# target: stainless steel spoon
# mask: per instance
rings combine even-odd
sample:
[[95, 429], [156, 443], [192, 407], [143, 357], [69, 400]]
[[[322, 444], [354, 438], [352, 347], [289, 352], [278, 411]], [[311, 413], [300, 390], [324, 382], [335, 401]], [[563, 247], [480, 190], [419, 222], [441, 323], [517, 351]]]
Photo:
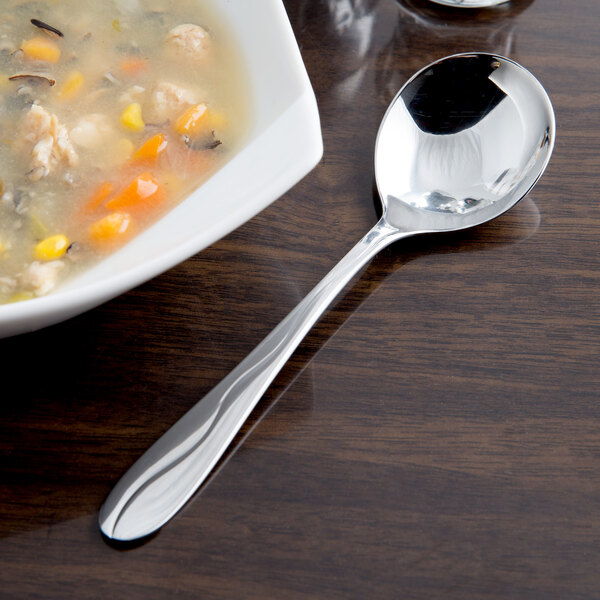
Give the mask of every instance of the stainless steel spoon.
[[508, 210], [530, 190], [546, 168], [554, 145], [555, 123], [551, 102], [541, 84], [525, 69], [509, 59], [489, 54], [460, 54], [437, 61], [415, 74], [394, 98], [383, 119], [375, 146], [375, 173], [384, 213], [379, 222], [266, 338], [235, 369], [186, 414], [129, 469], [109, 495], [99, 514], [100, 527], [108, 538], [131, 540], [151, 534], [177, 513], [210, 472], [280, 369], [329, 304], [367, 261], [392, 242], [421, 233], [457, 231], [484, 223]]

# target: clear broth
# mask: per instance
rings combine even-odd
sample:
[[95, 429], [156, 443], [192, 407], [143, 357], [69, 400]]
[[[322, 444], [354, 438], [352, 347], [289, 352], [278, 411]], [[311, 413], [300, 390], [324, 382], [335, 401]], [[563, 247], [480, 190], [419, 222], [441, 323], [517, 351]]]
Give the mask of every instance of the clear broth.
[[[115, 0], [100, 2], [83, 2], [75, 0], [23, 2], [6, 0], [0, 10], [0, 261], [0, 303], [22, 300], [46, 293], [62, 281], [106, 256], [160, 217], [218, 170], [239, 148], [249, 123], [250, 109], [241, 56], [214, 6], [205, 0]], [[23, 141], [24, 123], [33, 103], [55, 116], [67, 132], [79, 162], [75, 165], [63, 160], [45, 176], [32, 175], [32, 154], [36, 141]], [[160, 202], [122, 209], [130, 215], [129, 227], [121, 234], [99, 240], [90, 235], [94, 224], [112, 212], [106, 206], [143, 173], [151, 173], [160, 186]], [[186, 53], [167, 39], [172, 29], [182, 24], [197, 24], [209, 33], [209, 50], [203, 54]], [[184, 112], [196, 104], [205, 105], [211, 120], [198, 131], [189, 135], [176, 128]], [[24, 56], [22, 49], [30, 39], [43, 39], [61, 50], [56, 63]], [[41, 240], [63, 235], [69, 243], [67, 252], [40, 260], [37, 248]], [[56, 265], [61, 262], [49, 285], [34, 285], [29, 277], [32, 263]], [[175, 109], [159, 105], [156, 94], [157, 85], [175, 86], [185, 98]], [[142, 159], [131, 156], [154, 136], [164, 136], [165, 148], [156, 158]], [[132, 130], [121, 121], [125, 110], [138, 103], [144, 123], [142, 130]], [[55, 37], [31, 23], [34, 18], [61, 31], [65, 37]], [[112, 191], [94, 207], [89, 208], [99, 190], [108, 185]], [[99, 115], [89, 128], [81, 124], [91, 115]], [[39, 76], [34, 79], [9, 77], [22, 74]]]

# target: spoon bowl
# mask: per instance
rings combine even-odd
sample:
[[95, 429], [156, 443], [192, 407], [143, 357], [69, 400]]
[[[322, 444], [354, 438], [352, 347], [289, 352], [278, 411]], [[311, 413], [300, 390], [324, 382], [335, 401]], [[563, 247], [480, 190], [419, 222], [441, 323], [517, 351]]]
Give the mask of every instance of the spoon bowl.
[[396, 240], [417, 234], [460, 230], [486, 222], [509, 209], [530, 190], [545, 169], [553, 149], [555, 125], [551, 103], [541, 85], [531, 74], [512, 60], [489, 54], [463, 54], [445, 58], [419, 71], [401, 89], [383, 118], [376, 142], [375, 161], [376, 179], [384, 209], [382, 218], [260, 344], [242, 362], [159, 439], [123, 476], [105, 501], [99, 516], [101, 530], [110, 538], [128, 541], [151, 534], [177, 513], [210, 472], [278, 372], [319, 317], [361, 267], [378, 252]]
[[553, 150], [555, 123], [552, 105], [544, 89], [531, 73], [513, 61], [495, 54], [457, 54], [431, 64], [414, 75], [394, 98], [384, 117], [377, 137], [375, 153], [375, 174], [386, 221], [400, 230], [417, 232], [454, 231], [478, 225], [496, 217], [510, 208], [531, 189], [544, 171]]

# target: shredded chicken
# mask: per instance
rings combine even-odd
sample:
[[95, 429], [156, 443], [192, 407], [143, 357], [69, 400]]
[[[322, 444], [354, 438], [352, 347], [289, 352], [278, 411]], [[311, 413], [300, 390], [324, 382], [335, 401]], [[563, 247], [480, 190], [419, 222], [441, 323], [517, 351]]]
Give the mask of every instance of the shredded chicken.
[[167, 35], [166, 42], [180, 54], [196, 60], [204, 58], [211, 46], [211, 38], [207, 31], [198, 25], [190, 24], [182, 24], [172, 29]]
[[60, 270], [64, 267], [64, 263], [60, 260], [50, 261], [51, 262], [42, 263], [35, 261], [28, 265], [24, 271], [19, 276], [19, 283], [24, 288], [32, 291], [38, 296], [44, 295], [51, 291], [54, 287]]
[[57, 167], [61, 165], [76, 166], [79, 159], [71, 143], [66, 127], [60, 123], [57, 117], [35, 103], [26, 115], [23, 127], [23, 142], [26, 148], [31, 148], [31, 156], [30, 171], [28, 175], [31, 180], [36, 181], [48, 175]]
[[145, 88], [139, 85], [134, 85], [129, 88], [122, 93], [119, 97], [119, 101], [121, 104], [128, 105], [134, 102], [139, 102], [142, 100], [146, 90]]
[[13, 292], [16, 287], [17, 283], [15, 279], [11, 277], [6, 276], [4, 277], [0, 277], [0, 294], [6, 295]]
[[159, 82], [152, 91], [147, 114], [150, 119], [159, 123], [175, 117], [185, 109], [195, 104], [199, 101], [198, 94], [189, 89], [181, 87], [169, 82]]
[[115, 136], [115, 130], [107, 116], [99, 113], [92, 113], [81, 118], [75, 127], [71, 130], [70, 135], [72, 142], [81, 147], [88, 149], [100, 148]]

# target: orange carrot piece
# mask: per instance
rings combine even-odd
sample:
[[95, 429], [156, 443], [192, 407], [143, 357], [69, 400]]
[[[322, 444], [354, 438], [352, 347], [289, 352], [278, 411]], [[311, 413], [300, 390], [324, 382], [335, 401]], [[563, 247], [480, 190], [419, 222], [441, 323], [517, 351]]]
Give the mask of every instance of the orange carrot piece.
[[207, 108], [206, 104], [198, 104], [189, 108], [180, 115], [176, 120], [174, 124], [174, 128], [177, 133], [183, 135], [195, 135], [203, 131], [204, 127], [203, 119], [207, 112]]
[[156, 159], [166, 148], [168, 143], [163, 134], [157, 134], [146, 141], [142, 145], [133, 155], [133, 159], [144, 160]]
[[60, 60], [61, 53], [60, 49], [54, 41], [43, 37], [36, 37], [22, 42], [21, 49], [25, 57], [32, 60], [38, 60], [52, 63], [56, 63]]
[[137, 57], [132, 56], [125, 59], [120, 62], [120, 69], [125, 73], [129, 75], [135, 75], [147, 69], [149, 63], [145, 59]]
[[156, 179], [151, 173], [147, 172], [138, 176], [117, 195], [106, 203], [106, 207], [110, 210], [133, 209], [137, 208], [150, 210], [159, 206], [164, 199], [164, 192], [162, 187]]
[[118, 240], [121, 236], [127, 232], [131, 223], [131, 217], [128, 213], [122, 212], [112, 212], [91, 224], [89, 228], [90, 238], [96, 242], [113, 242]]
[[97, 210], [106, 199], [110, 196], [113, 191], [113, 185], [109, 182], [104, 182], [97, 188], [87, 202], [83, 207], [82, 212], [86, 214], [89, 214]]

